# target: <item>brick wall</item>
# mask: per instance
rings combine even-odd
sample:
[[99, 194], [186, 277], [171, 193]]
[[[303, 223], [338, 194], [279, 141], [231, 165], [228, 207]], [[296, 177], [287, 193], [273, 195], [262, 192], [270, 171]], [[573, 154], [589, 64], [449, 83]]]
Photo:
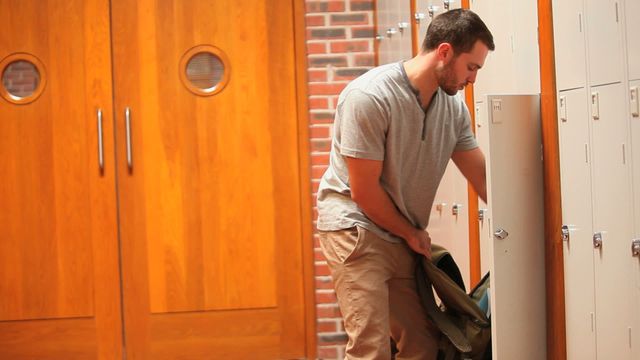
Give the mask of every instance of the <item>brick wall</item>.
[[[374, 66], [374, 26], [373, 11], [375, 0], [306, 0], [306, 19], [309, 91], [312, 188], [314, 198], [321, 177], [328, 165], [333, 119], [338, 95], [348, 82]], [[317, 237], [314, 237], [315, 247], [315, 258], [318, 343], [318, 357], [322, 359], [343, 359], [346, 340], [340, 313], [326, 263], [318, 245]], [[317, 213], [314, 207], [314, 221]]]

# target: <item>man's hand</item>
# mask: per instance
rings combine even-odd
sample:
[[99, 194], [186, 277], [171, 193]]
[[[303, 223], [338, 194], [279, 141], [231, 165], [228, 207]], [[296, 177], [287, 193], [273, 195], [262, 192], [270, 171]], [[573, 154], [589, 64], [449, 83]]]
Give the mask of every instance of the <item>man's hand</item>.
[[431, 259], [431, 239], [429, 234], [426, 230], [422, 230], [416, 229], [416, 231], [410, 236], [406, 238], [407, 243], [412, 250], [427, 257], [427, 259]]

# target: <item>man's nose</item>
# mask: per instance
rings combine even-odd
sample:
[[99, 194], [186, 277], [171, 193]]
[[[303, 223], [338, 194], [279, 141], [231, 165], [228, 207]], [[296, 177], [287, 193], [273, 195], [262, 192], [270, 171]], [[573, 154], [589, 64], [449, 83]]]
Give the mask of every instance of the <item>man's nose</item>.
[[477, 71], [475, 71], [467, 78], [467, 82], [472, 84], [475, 83], [477, 74]]

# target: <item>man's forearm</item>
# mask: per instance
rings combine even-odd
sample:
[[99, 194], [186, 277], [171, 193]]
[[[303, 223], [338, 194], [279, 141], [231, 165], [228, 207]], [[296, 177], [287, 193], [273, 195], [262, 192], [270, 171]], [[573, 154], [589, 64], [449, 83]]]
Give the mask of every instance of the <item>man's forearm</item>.
[[363, 211], [367, 217], [373, 221], [376, 225], [393, 234], [406, 240], [415, 235], [417, 229], [399, 212], [386, 191], [379, 185], [368, 189], [366, 193], [359, 197], [353, 199]]

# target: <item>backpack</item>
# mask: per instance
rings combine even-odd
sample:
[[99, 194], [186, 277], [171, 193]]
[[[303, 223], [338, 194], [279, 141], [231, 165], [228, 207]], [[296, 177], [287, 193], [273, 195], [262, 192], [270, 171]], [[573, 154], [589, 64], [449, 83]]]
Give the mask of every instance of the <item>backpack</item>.
[[[431, 262], [422, 255], [417, 262], [416, 271], [417, 290], [428, 316], [443, 334], [440, 342], [438, 360], [480, 360], [491, 359], [491, 328], [489, 316], [489, 291], [490, 282], [488, 272], [480, 282], [468, 295], [465, 291], [464, 284], [457, 265], [447, 250], [440, 246], [432, 244], [432, 257]], [[441, 306], [437, 305], [432, 288], [441, 300]]]

